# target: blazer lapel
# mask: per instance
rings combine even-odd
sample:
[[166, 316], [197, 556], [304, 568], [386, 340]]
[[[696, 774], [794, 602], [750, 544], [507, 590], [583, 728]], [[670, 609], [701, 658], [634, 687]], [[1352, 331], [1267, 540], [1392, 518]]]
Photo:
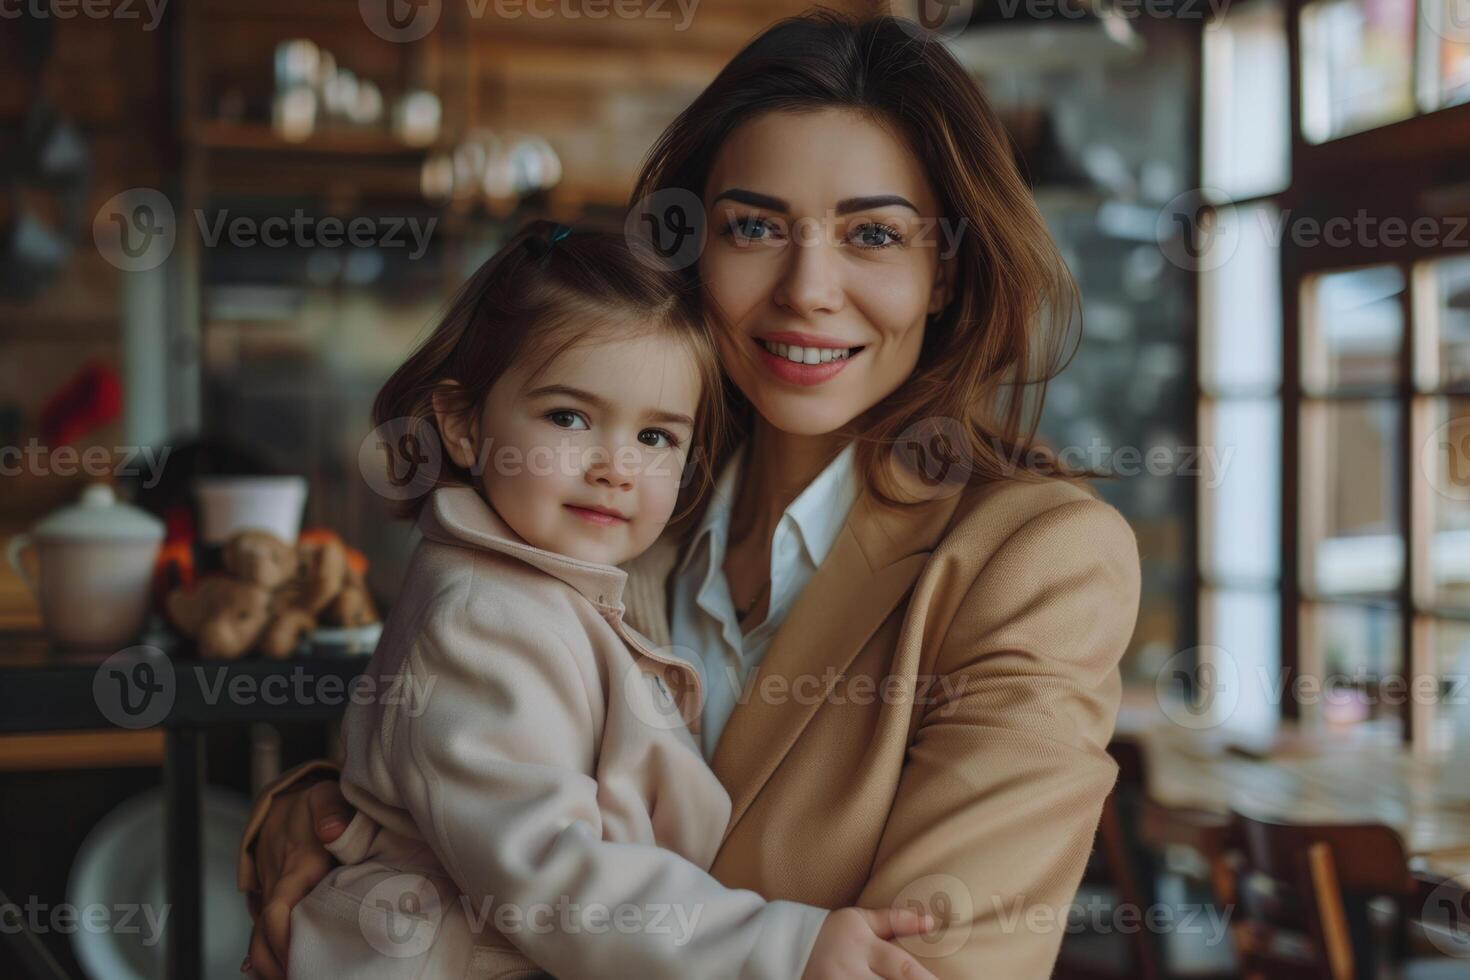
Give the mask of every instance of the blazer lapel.
[[[733, 799], [727, 836], [802, 732], [829, 693], [815, 684], [829, 684], [842, 674], [913, 584], [958, 504], [960, 494], [898, 508], [883, 505], [862, 488], [833, 547], [793, 605], [721, 733], [711, 765]], [[765, 677], [783, 677], [787, 696], [767, 702], [759, 697]], [[801, 697], [791, 696], [792, 682], [805, 677], [797, 691], [809, 692]]]

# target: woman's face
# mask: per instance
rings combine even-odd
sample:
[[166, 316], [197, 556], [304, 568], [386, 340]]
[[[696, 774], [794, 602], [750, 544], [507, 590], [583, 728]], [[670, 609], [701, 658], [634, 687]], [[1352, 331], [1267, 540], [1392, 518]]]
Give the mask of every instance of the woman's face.
[[[618, 324], [558, 356], [537, 379], [529, 378], [529, 369], [512, 369], [494, 383], [480, 411], [467, 417], [435, 413], [450, 457], [473, 474], [482, 494], [513, 531], [537, 547], [589, 561], [618, 565], [644, 552], [663, 531], [675, 506], [701, 389], [696, 362], [689, 348], [661, 331], [637, 330], [633, 324]], [[597, 507], [615, 510], [627, 519], [598, 518], [585, 511]]]
[[764, 419], [784, 433], [813, 435], [835, 431], [900, 387], [918, 363], [927, 315], [940, 312], [948, 300], [951, 263], [942, 262], [938, 199], [919, 160], [889, 128], [854, 110], [828, 109], [806, 112], [774, 111], [736, 128], [717, 153], [704, 192], [708, 237], [699, 261], [705, 307], [714, 320], [723, 367]]

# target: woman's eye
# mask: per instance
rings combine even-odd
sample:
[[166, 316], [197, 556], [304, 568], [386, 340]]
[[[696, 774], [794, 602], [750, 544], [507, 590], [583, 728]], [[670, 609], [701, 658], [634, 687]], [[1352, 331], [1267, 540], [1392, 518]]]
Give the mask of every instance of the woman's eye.
[[768, 239], [774, 235], [776, 230], [771, 222], [758, 216], [742, 216], [733, 218], [729, 222], [728, 233], [741, 240], [750, 241], [756, 241]]
[[640, 433], [640, 439], [646, 436], [650, 436], [656, 439], [661, 438], [667, 442], [663, 445], [644, 443], [654, 448], [676, 448], [680, 445], [678, 439], [670, 433], [664, 430], [658, 429], [648, 429]]
[[581, 413], [573, 410], [557, 410], [549, 413], [544, 417], [559, 428], [572, 428], [563, 424], [558, 420], [566, 418], [585, 421], [582, 417]]
[[883, 248], [902, 243], [902, 237], [896, 229], [886, 225], [875, 223], [867, 223], [857, 227], [852, 234], [852, 240], [861, 247], [870, 248]]

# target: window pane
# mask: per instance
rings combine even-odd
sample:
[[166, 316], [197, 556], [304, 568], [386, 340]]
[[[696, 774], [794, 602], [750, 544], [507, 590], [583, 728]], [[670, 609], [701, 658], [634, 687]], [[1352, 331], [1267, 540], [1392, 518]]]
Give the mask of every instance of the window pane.
[[1218, 724], [1238, 731], [1255, 734], [1269, 731], [1279, 719], [1280, 631], [1280, 600], [1277, 592], [1206, 590], [1201, 598], [1206, 631], [1205, 644], [1223, 650], [1235, 672], [1234, 679], [1239, 697], [1231, 697], [1227, 688], [1219, 708]]
[[1201, 468], [1205, 528], [1203, 548], [1206, 575], [1217, 581], [1246, 581], [1274, 587], [1279, 574], [1281, 469], [1280, 446], [1281, 418], [1280, 401], [1272, 400], [1228, 400], [1205, 403], [1201, 429], [1209, 443], [1208, 450], [1215, 463]]
[[1303, 63], [1302, 111], [1303, 137], [1316, 143], [1409, 117], [1414, 111], [1413, 76], [1413, 41], [1415, 17], [1414, 0], [1324, 0], [1304, 7], [1301, 20], [1301, 39]]
[[1315, 276], [1307, 282], [1304, 310], [1303, 385], [1309, 391], [1318, 393], [1395, 385], [1399, 372], [1403, 325], [1402, 295], [1406, 286], [1403, 272], [1398, 266], [1379, 266]]
[[1393, 609], [1324, 603], [1308, 605], [1303, 611], [1310, 663], [1321, 665], [1320, 688], [1314, 706], [1303, 705], [1303, 714], [1315, 714], [1331, 725], [1347, 725], [1373, 720], [1401, 718], [1402, 698], [1379, 696], [1376, 683], [1387, 675], [1402, 685], [1406, 677], [1400, 614]]
[[1304, 406], [1302, 421], [1302, 516], [1304, 587], [1323, 596], [1371, 596], [1391, 594], [1402, 582], [1405, 558], [1400, 513], [1399, 475], [1401, 471], [1400, 407], [1390, 400], [1339, 402], [1310, 402]]
[[1420, 319], [1425, 341], [1430, 345], [1431, 370], [1430, 376], [1438, 386], [1445, 387], [1470, 383], [1470, 257], [1461, 256], [1429, 263], [1429, 286], [1431, 306]]
[[1204, 143], [1202, 164], [1206, 184], [1223, 191], [1233, 200], [1278, 192], [1289, 185], [1289, 65], [1283, 9], [1278, 2], [1265, 2], [1230, 9], [1227, 15], [1204, 32]]
[[[1470, 696], [1470, 622], [1440, 619], [1431, 621], [1431, 647], [1434, 657], [1433, 668], [1440, 681], [1439, 689], [1441, 700], [1436, 706], [1436, 722], [1431, 736], [1436, 746], [1442, 749], [1454, 748], [1458, 752], [1470, 751], [1470, 705], [1465, 702]], [[1462, 725], [1463, 732], [1457, 730]]]
[[[1434, 620], [1433, 625], [1436, 673], [1443, 680], [1457, 680], [1470, 674], [1470, 622], [1455, 620]], [[1460, 682], [1458, 694], [1470, 696], [1470, 687]]]
[[1470, 608], [1470, 397], [1434, 400], [1433, 429], [1421, 450], [1420, 464], [1432, 490], [1427, 496], [1431, 513], [1430, 572], [1431, 603], [1437, 607]]
[[1281, 311], [1280, 252], [1274, 232], [1281, 220], [1279, 210], [1270, 203], [1251, 206], [1221, 208], [1216, 211], [1218, 241], [1236, 243], [1227, 261], [1215, 267], [1200, 270], [1201, 332], [1201, 384], [1211, 393], [1260, 393], [1277, 391], [1281, 381]]

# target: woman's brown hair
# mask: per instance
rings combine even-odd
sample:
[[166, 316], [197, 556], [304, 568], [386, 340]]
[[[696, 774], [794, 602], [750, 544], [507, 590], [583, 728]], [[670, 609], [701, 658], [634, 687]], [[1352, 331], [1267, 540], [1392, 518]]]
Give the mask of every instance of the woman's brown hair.
[[567, 228], [548, 221], [534, 221], [522, 228], [460, 287], [437, 326], [382, 386], [374, 401], [372, 417], [400, 516], [415, 516], [435, 486], [474, 485], [474, 474], [454, 462], [441, 446], [419, 446], [423, 439], [441, 439], [433, 416], [436, 392], [454, 412], [478, 412], [496, 381], [514, 365], [527, 365], [534, 380], [560, 355], [598, 332], [613, 318], [648, 330], [663, 331], [690, 347], [701, 374], [701, 396], [682, 483], [692, 507], [714, 483], [710, 447], [725, 441], [726, 415], [718, 357], [711, 335], [696, 308], [688, 281], [666, 269], [656, 253], [624, 232]]
[[[1047, 382], [1065, 366], [1072, 327], [1081, 325], [1078, 290], [1016, 166], [1008, 134], [977, 85], [939, 41], [926, 39], [919, 27], [887, 16], [856, 18], [821, 10], [778, 22], [749, 43], [667, 129], [645, 160], [632, 200], [634, 208], [657, 192], [678, 187], [704, 199], [706, 178], [720, 147], [739, 126], [767, 112], [849, 108], [896, 127], [924, 166], [939, 196], [942, 215], [959, 233], [952, 298], [946, 309], [929, 319], [917, 367], [902, 387], [849, 424], [857, 446], [859, 471], [878, 499], [899, 504], [887, 469], [894, 445], [911, 447], [916, 440], [968, 464], [970, 481], [1017, 476], [1081, 477], [1094, 474], [1066, 469], [1035, 437]], [[716, 454], [721, 460], [751, 429], [754, 411], [742, 394], [726, 382], [734, 422]]]

